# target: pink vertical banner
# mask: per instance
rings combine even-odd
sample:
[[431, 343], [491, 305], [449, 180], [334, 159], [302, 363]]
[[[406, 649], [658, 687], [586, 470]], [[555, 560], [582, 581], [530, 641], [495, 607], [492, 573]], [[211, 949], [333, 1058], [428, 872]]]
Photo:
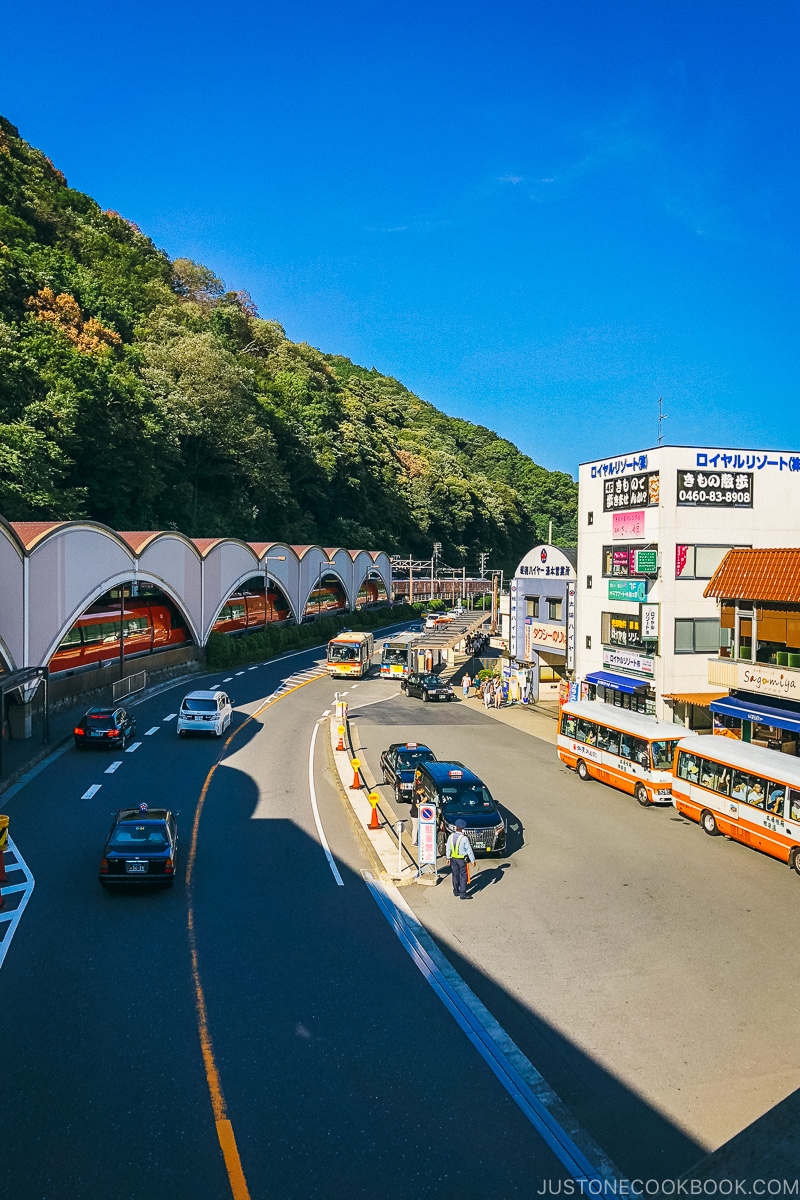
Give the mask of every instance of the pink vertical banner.
[[623, 540], [629, 538], [645, 538], [645, 510], [627, 512], [615, 512], [612, 517], [613, 525], [612, 535], [614, 539]]

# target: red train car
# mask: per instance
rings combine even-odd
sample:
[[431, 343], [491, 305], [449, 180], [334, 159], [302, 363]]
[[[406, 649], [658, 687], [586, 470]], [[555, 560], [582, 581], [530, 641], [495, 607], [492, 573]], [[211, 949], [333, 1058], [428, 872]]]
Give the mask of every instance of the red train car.
[[260, 628], [269, 623], [290, 620], [291, 614], [287, 601], [279, 589], [270, 587], [266, 594], [262, 591], [241, 591], [233, 594], [223, 607], [213, 626], [214, 632], [231, 633], [238, 633]]
[[303, 616], [304, 621], [311, 620], [318, 616], [323, 615], [329, 616], [346, 612], [348, 608], [347, 600], [342, 585], [338, 582], [325, 580], [320, 587], [315, 588], [310, 595]]
[[[120, 647], [120, 612], [112, 600], [102, 605], [91, 608], [79, 618], [63, 639], [50, 661], [49, 670], [50, 674], [118, 660]], [[136, 598], [126, 599], [122, 617], [124, 652], [125, 658], [147, 654], [192, 640], [182, 618], [175, 607], [165, 599]]]
[[377, 603], [381, 601], [385, 603], [388, 599], [385, 588], [382, 582], [374, 579], [369, 579], [362, 584], [357, 597], [356, 607], [366, 606]]

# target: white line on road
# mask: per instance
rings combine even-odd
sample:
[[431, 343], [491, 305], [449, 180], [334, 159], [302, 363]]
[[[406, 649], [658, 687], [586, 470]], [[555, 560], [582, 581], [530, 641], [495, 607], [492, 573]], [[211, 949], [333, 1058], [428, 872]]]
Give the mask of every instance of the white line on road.
[[100, 789], [102, 785], [100, 784], [92, 784], [82, 796], [81, 799], [87, 800], [92, 798]]
[[104, 773], [108, 774], [112, 774], [116, 772], [118, 768], [122, 765], [122, 760], [117, 760], [110, 764], [110, 766], [106, 769]]
[[608, 1181], [621, 1180], [618, 1170], [584, 1130], [543, 1078], [456, 971], [395, 887], [378, 882], [371, 871], [361, 871], [368, 889], [414, 963], [511, 1097], [574, 1180], [589, 1182], [593, 1194], [602, 1195]]
[[136, 751], [142, 744], [141, 742], [136, 742], [129, 746], [125, 752], [130, 754]]
[[252, 666], [246, 669], [250, 671], [257, 669], [260, 664], [256, 664]]
[[163, 718], [164, 722], [168, 722], [171, 721], [176, 718], [177, 714], [175, 713], [171, 713]]
[[244, 673], [244, 671], [238, 671], [240, 672], [236, 672], [235, 674], [237, 677], [243, 675]]
[[[7, 841], [6, 853], [12, 852], [17, 864], [7, 864], [6, 871], [23, 870], [25, 877], [25, 885], [26, 891], [18, 906], [9, 913], [2, 914], [2, 920], [10, 922], [8, 930], [0, 945], [0, 966], [2, 966], [9, 947], [20, 919], [29, 899], [34, 887], [34, 879], [27, 865], [22, 858], [13, 840], [9, 837]], [[19, 885], [11, 885], [15, 890], [19, 890]], [[7, 889], [1, 889], [5, 893]]]
[[308, 779], [312, 810], [317, 830], [321, 844], [336, 882], [340, 887], [345, 885], [332, 855], [320, 818], [317, 801], [314, 779], [314, 757], [316, 741], [319, 728], [319, 722], [314, 725], [310, 746], [308, 765]]
[[223, 679], [223, 682], [228, 682], [232, 681], [233, 677], [225, 677], [227, 678]]
[[159, 731], [160, 726], [154, 726], [149, 729], [145, 734], [145, 736], [151, 736]]
[[323, 717], [326, 717], [330, 715], [330, 709], [326, 709], [323, 713]]

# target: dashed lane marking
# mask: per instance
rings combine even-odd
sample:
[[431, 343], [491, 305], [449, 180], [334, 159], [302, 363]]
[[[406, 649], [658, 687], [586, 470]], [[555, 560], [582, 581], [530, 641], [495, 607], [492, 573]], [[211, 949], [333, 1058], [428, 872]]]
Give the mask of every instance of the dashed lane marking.
[[134, 742], [131, 746], [127, 748], [126, 753], [130, 754], [136, 751], [142, 744], [141, 742]]
[[225, 677], [227, 678], [223, 679], [223, 682], [228, 682], [232, 681], [233, 677]]
[[160, 726], [154, 726], [149, 729], [145, 734], [145, 736], [151, 736], [159, 731]]
[[108, 774], [112, 774], [116, 772], [118, 768], [122, 765], [122, 760], [117, 760], [110, 764], [106, 769], [104, 773]]
[[100, 789], [102, 785], [100, 784], [92, 784], [82, 796], [81, 799], [88, 800], [92, 798]]
[[169, 722], [176, 718], [177, 714], [175, 713], [171, 713], [163, 718], [164, 722]]
[[258, 669], [258, 668], [260, 664], [256, 664], [254, 665], [249, 667], [248, 670], [250, 671]]
[[237, 676], [237, 677], [242, 675], [246, 672], [242, 671], [239, 671], [234, 674]]

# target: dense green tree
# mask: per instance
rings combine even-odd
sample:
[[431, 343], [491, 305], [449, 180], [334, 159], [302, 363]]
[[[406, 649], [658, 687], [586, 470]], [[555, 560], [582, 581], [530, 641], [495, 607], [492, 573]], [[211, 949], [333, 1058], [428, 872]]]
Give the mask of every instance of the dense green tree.
[[171, 261], [134, 225], [75, 190], [41, 152], [25, 143], [11, 124], [0, 117], [0, 510], [8, 519], [90, 516], [120, 528], [181, 527], [191, 534], [371, 547], [424, 556], [438, 540], [451, 564], [474, 563], [481, 549], [492, 551], [492, 563], [510, 568], [553, 521], [554, 541], [570, 545], [575, 536], [577, 485], [567, 474], [547, 471], [488, 429], [441, 413], [392, 378], [288, 339], [278, 322], [260, 319], [248, 294], [228, 290], [209, 268], [186, 259]]

